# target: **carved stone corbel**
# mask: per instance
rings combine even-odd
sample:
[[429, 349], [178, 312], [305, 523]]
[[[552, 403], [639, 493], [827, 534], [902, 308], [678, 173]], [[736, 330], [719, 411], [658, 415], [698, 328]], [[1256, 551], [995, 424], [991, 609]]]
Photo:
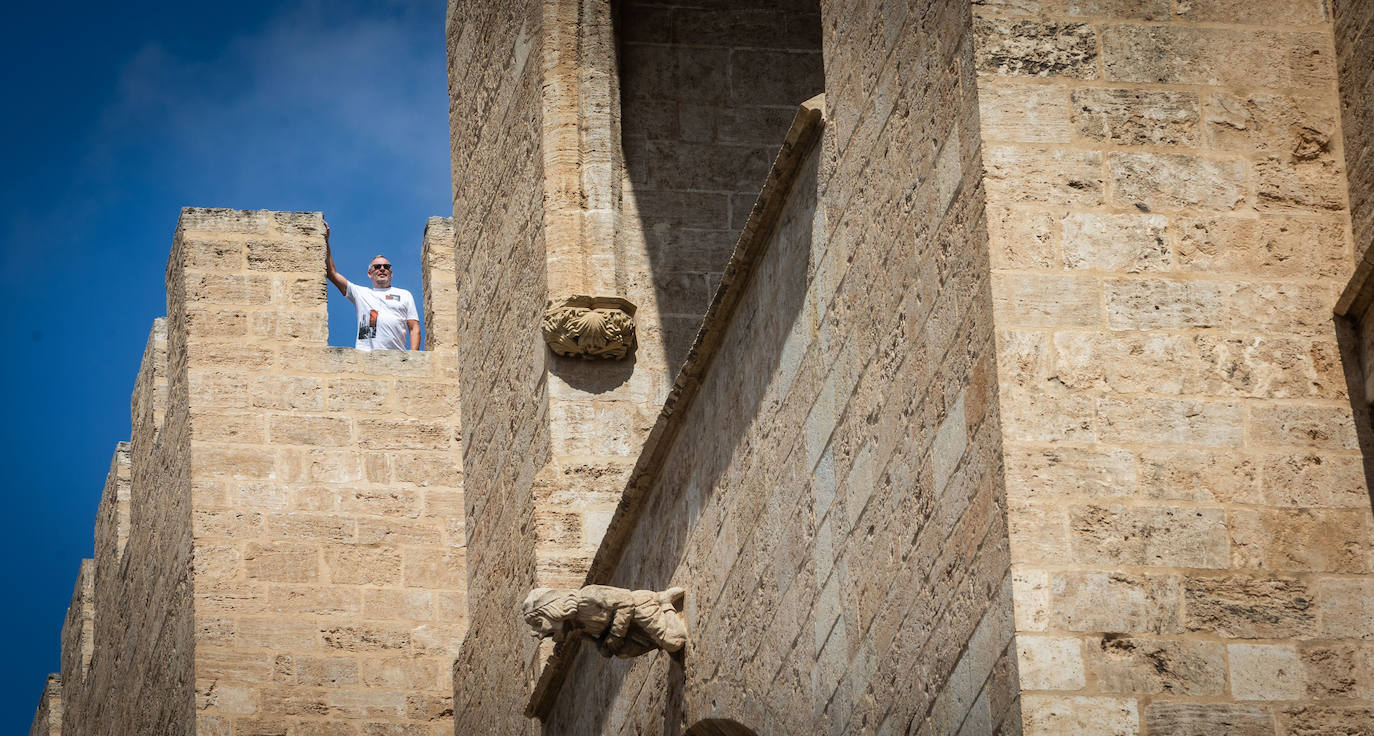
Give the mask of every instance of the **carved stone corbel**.
[[631, 658], [659, 649], [672, 653], [681, 650], [687, 642], [686, 625], [678, 610], [686, 592], [682, 587], [672, 587], [664, 591], [632, 590], [591, 584], [578, 590], [537, 588], [530, 592], [521, 606], [521, 615], [535, 638], [551, 638], [559, 644], [570, 638], [592, 639], [601, 655], [608, 657]]
[[636, 344], [635, 326], [633, 316], [637, 308], [630, 301], [617, 297], [573, 296], [551, 306], [545, 313], [542, 323], [543, 336], [547, 344], [558, 355], [592, 360], [597, 359], [622, 360], [633, 350]]

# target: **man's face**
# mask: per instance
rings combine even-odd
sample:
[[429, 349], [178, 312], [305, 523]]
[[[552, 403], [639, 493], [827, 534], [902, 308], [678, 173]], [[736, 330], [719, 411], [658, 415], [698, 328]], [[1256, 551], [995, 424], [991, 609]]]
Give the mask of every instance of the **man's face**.
[[392, 272], [392, 265], [384, 258], [376, 258], [371, 263], [369, 267], [368, 274], [373, 284], [374, 288], [387, 288], [391, 286]]

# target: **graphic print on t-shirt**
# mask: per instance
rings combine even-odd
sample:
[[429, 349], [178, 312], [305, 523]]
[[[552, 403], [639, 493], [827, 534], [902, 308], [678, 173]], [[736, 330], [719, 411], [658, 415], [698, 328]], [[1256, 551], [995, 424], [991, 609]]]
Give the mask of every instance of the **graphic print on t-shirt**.
[[377, 310], [370, 310], [369, 319], [369, 323], [359, 327], [358, 339], [371, 339], [376, 337], [377, 331], [378, 314]]

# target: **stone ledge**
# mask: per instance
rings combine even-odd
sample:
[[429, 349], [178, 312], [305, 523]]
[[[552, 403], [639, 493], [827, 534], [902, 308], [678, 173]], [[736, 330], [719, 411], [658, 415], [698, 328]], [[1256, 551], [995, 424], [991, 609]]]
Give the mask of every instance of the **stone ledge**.
[[[736, 310], [763, 255], [802, 164], [814, 148], [824, 126], [824, 95], [819, 95], [801, 104], [747, 221], [683, 365], [648, 436], [588, 572], [584, 585], [608, 583], [637, 524], [664, 460], [670, 449], [732, 322]], [[581, 649], [576, 639], [557, 646], [540, 674], [524, 713], [530, 717], [545, 718], [556, 700], [568, 670]]]

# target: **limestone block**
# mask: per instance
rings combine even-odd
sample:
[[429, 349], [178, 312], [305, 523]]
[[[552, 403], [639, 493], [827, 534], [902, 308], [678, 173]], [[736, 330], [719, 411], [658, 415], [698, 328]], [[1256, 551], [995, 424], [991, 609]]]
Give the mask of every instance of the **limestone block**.
[[188, 271], [203, 271], [221, 274], [231, 274], [245, 270], [246, 264], [245, 248], [242, 240], [219, 236], [187, 233], [182, 234], [180, 241], [180, 253], [184, 267]]
[[1093, 16], [1120, 19], [1124, 18], [1160, 21], [1169, 19], [1169, 4], [1167, 0], [1042, 0], [1043, 6], [1048, 12], [1073, 16]]
[[1063, 219], [1063, 262], [1069, 269], [1090, 269], [1131, 273], [1171, 270], [1172, 262], [1169, 242], [1166, 235], [1167, 218], [1156, 215], [1110, 215], [1090, 213], [1073, 213]]
[[1211, 85], [1218, 86], [1310, 89], [1333, 82], [1335, 68], [1331, 56], [1329, 38], [1323, 39], [1322, 34], [1171, 26], [1139, 26], [1124, 24], [1106, 26], [1102, 33], [1102, 53], [1107, 79], [1131, 82]]
[[1343, 228], [1339, 220], [1327, 218], [1265, 216], [1261, 217], [1182, 217], [1176, 219], [1178, 266], [1184, 269], [1213, 273], [1233, 271], [1245, 273], [1251, 277], [1343, 277], [1347, 269]]
[[1254, 460], [1230, 450], [1209, 451], [1188, 448], [1184, 449], [1149, 449], [1139, 453], [1140, 485], [1143, 494], [1150, 497], [1205, 502], [1257, 503], [1260, 499], [1259, 470]]
[[1239, 445], [1244, 435], [1244, 411], [1242, 405], [1231, 402], [1216, 402], [1185, 399], [1121, 398], [1108, 396], [1099, 401], [1098, 435], [1105, 441], [1125, 443], [1226, 447]]
[[1316, 643], [1300, 643], [1299, 648], [1307, 696], [1316, 699], [1346, 699], [1367, 701], [1374, 698], [1374, 644], [1366, 642], [1339, 641]]
[[1042, 332], [1027, 330], [1002, 330], [997, 334], [999, 377], [999, 384], [1005, 387], [1014, 386], [1023, 390], [1036, 389], [1053, 374], [1053, 356], [1049, 336]]
[[1063, 533], [1066, 523], [1066, 512], [1057, 506], [1021, 503], [1009, 506], [1008, 519], [1008, 531], [1013, 561], [1019, 564], [1053, 564], [1066, 558], [1070, 553], [1068, 541]]
[[1094, 632], [1175, 633], [1179, 631], [1177, 616], [1179, 601], [1178, 578], [1172, 575], [1153, 575], [1106, 572], [1085, 572], [1065, 571], [1050, 573], [1051, 610], [1049, 615], [1050, 626], [1075, 631]]
[[342, 446], [350, 443], [352, 422], [348, 418], [335, 416], [291, 414], [271, 416], [268, 420], [268, 431], [271, 444], [292, 444], [316, 446]]
[[1070, 121], [1069, 89], [1065, 87], [1027, 84], [997, 83], [990, 81], [979, 86], [979, 112], [983, 140], [991, 142], [1048, 143], [1070, 143]]
[[1267, 708], [1246, 705], [1163, 702], [1156, 700], [1145, 708], [1144, 723], [1149, 734], [1170, 734], [1180, 736], [1269, 736], [1275, 732], [1274, 717]]
[[1374, 640], [1374, 594], [1374, 582], [1367, 579], [1355, 579], [1324, 577], [1318, 579], [1316, 590], [1321, 622], [1319, 630], [1321, 635], [1328, 638], [1354, 638]]
[[1058, 206], [1094, 206], [1103, 203], [1102, 153], [1059, 148], [1001, 145], [987, 145], [983, 147], [985, 172], [984, 183], [989, 201], [1005, 204], [1022, 203], [1037, 203]]
[[1007, 326], [1097, 327], [1102, 322], [1102, 283], [1096, 279], [1078, 276], [998, 273], [993, 275], [993, 290], [994, 306], [1000, 321], [1005, 320]]
[[1326, 284], [1251, 283], [1238, 285], [1228, 306], [1230, 324], [1238, 331], [1313, 336], [1329, 336], [1331, 332], [1332, 295]]
[[1111, 153], [1108, 157], [1113, 193], [1113, 203], [1122, 207], [1133, 207], [1146, 212], [1204, 209], [1226, 211], [1237, 209], [1247, 201], [1248, 187], [1248, 170], [1245, 162], [1231, 159], [1214, 159], [1182, 154], [1128, 153]]
[[1104, 693], [1172, 694], [1196, 696], [1220, 696], [1226, 692], [1226, 654], [1224, 645], [1207, 642], [1107, 635], [1095, 645], [1087, 644], [1089, 670], [1093, 673], [1099, 689]]
[[446, 423], [411, 420], [360, 420], [355, 423], [360, 446], [367, 449], [433, 450], [449, 448], [453, 437], [453, 428]]
[[1207, 144], [1211, 149], [1251, 154], [1265, 154], [1291, 161], [1307, 161], [1331, 158], [1337, 113], [1328, 100], [1318, 97], [1292, 96], [1269, 92], [1238, 93], [1229, 91], [1208, 92], [1203, 99]]
[[1068, 447], [1048, 449], [1032, 448], [1021, 449], [1009, 446], [1005, 456], [1008, 500], [1029, 500], [1065, 497], [1096, 498], [1113, 498], [1129, 496], [1136, 494], [1137, 472], [1133, 455], [1129, 451], [1112, 449], [1102, 450]]
[[1225, 512], [1220, 509], [1154, 507], [1102, 506], [1071, 506], [1068, 518], [1068, 533], [1071, 541], [1072, 559], [1080, 563], [1102, 567], [1111, 567], [1124, 565], [1201, 568], [1225, 568], [1229, 563], [1229, 546]]
[[322, 549], [323, 567], [328, 576], [327, 580], [332, 583], [350, 585], [381, 585], [392, 584], [401, 579], [401, 554], [397, 549], [384, 547], [377, 548], [348, 545], [344, 546], [331, 545]]
[[1051, 592], [1049, 573], [1045, 571], [1019, 568], [1012, 575], [1015, 624], [1018, 631], [1042, 631], [1047, 630], [1050, 616]]
[[1262, 468], [1262, 496], [1264, 505], [1312, 508], [1364, 508], [1370, 503], [1362, 459], [1358, 457], [1315, 454], [1307, 454], [1266, 456]]
[[1301, 212], [1311, 210], [1339, 211], [1346, 207], [1345, 177], [1342, 166], [1333, 158], [1311, 160], [1299, 158], [1295, 160], [1276, 157], [1269, 157], [1255, 162], [1256, 190], [1256, 209], [1266, 212]]
[[1033, 694], [1024, 694], [1022, 698], [1023, 733], [1028, 736], [1133, 736], [1139, 732], [1139, 717], [1136, 700], [1127, 698], [1072, 696]]
[[1080, 23], [1053, 23], [980, 17], [975, 19], [975, 62], [979, 74], [1031, 76], [1060, 76], [1082, 79], [1096, 79], [1098, 48], [1096, 32], [1091, 25]]
[[1081, 390], [1106, 388], [1119, 393], [1179, 394], [1187, 392], [1185, 384], [1190, 374], [1201, 368], [1194, 342], [1186, 336], [1156, 333], [1108, 333], [1060, 332], [1054, 336], [1055, 357], [1054, 378], [1072, 389]]
[[1192, 338], [1192, 344], [1197, 354], [1197, 362], [1184, 380], [1187, 392], [1218, 396], [1238, 396], [1258, 398], [1343, 398], [1345, 393], [1338, 346], [1325, 341], [1263, 337], [1233, 338], [1199, 335]]
[[1367, 510], [1300, 509], [1296, 510], [1238, 510], [1230, 513], [1232, 540], [1232, 564], [1236, 567], [1278, 571], [1368, 573], [1374, 570], [1374, 525]]
[[255, 376], [250, 382], [251, 404], [256, 407], [275, 409], [320, 411], [323, 407], [323, 381], [318, 378], [299, 376], [267, 376]]
[[1083, 658], [1079, 639], [1074, 637], [1046, 636], [1023, 634], [1017, 637], [1018, 657], [1017, 666], [1022, 690], [1057, 690], [1070, 691], [1082, 689], [1085, 682]]
[[1072, 123], [1074, 132], [1083, 138], [1123, 145], [1164, 145], [1197, 146], [1200, 141], [1200, 103], [1196, 94], [1188, 92], [1156, 91], [1124, 89], [1075, 89], [1072, 95]]
[[245, 245], [247, 269], [251, 271], [292, 272], [318, 274], [324, 261], [325, 245], [323, 237], [309, 240], [265, 240], [249, 239]]
[[1281, 733], [1302, 734], [1359, 734], [1374, 733], [1374, 708], [1355, 706], [1334, 706], [1301, 705], [1284, 707], [1277, 710], [1277, 719]]
[[243, 566], [248, 579], [276, 582], [290, 582], [294, 583], [315, 582], [320, 579], [320, 567], [317, 549], [314, 545], [298, 544], [287, 542], [280, 543], [250, 543], [243, 552]]
[[1181, 0], [1174, 11], [1177, 18], [1192, 21], [1230, 23], [1253, 23], [1282, 27], [1319, 24], [1326, 20], [1326, 13], [1321, 0]]
[[1264, 446], [1282, 446], [1353, 450], [1359, 449], [1353, 418], [1349, 403], [1326, 406], [1298, 405], [1281, 404], [1255, 407], [1251, 409], [1246, 431], [1254, 444]]
[[1003, 427], [1006, 438], [1013, 441], [1042, 442], [1068, 441], [1081, 442], [1096, 441], [1098, 434], [1098, 425], [1101, 419], [1097, 398], [1091, 395], [1052, 392], [1036, 393], [1021, 389], [1005, 388], [1000, 394], [1003, 411]]
[[1037, 210], [1027, 210], [988, 206], [987, 211], [987, 221], [990, 257], [993, 269], [1033, 269], [1058, 268], [1060, 261], [1058, 244], [1059, 240], [1059, 226], [1054, 214]]
[[188, 301], [206, 304], [229, 304], [245, 306], [256, 305], [265, 305], [271, 301], [273, 284], [271, 277], [265, 275], [245, 274], [198, 273], [186, 275], [186, 297]]
[[1177, 281], [1157, 279], [1111, 279], [1104, 284], [1108, 325], [1113, 330], [1152, 330], [1226, 326], [1230, 320], [1225, 307], [1234, 289], [1229, 284], [1206, 281]]
[[187, 309], [185, 317], [185, 325], [188, 334], [197, 338], [209, 339], [243, 337], [248, 335], [249, 315], [242, 310], [207, 308]]
[[1303, 666], [1296, 648], [1292, 645], [1252, 644], [1227, 644], [1230, 669], [1231, 695], [1238, 700], [1297, 700], [1305, 695]]

